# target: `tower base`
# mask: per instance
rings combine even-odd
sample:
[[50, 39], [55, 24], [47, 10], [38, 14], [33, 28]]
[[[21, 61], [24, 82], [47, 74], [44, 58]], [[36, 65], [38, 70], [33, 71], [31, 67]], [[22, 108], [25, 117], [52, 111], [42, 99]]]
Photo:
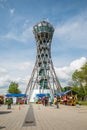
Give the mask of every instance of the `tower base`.
[[46, 89], [42, 90], [43, 89], [39, 90], [40, 89], [34, 89], [31, 97], [29, 102], [35, 102], [36, 94], [40, 94], [40, 92], [41, 90], [41, 93], [48, 94], [49, 93], [51, 95], [50, 89]]

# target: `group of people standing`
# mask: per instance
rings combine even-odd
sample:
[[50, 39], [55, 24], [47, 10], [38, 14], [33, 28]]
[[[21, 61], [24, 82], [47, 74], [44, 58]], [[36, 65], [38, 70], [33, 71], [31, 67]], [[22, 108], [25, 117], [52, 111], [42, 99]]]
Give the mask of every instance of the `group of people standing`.
[[49, 101], [49, 98], [44, 96], [43, 98], [42, 96], [42, 104], [45, 106], [47, 106]]
[[50, 107], [53, 103], [58, 109], [59, 107], [59, 98], [56, 96], [55, 95], [53, 100], [51, 97], [42, 97], [42, 104], [45, 106], [50, 105]]

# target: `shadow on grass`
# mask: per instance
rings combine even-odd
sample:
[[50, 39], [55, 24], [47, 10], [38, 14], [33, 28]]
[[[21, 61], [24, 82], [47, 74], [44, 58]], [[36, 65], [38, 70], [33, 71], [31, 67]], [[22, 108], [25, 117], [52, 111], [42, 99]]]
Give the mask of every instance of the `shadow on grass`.
[[[12, 112], [13, 111], [0, 111], [0, 114], [8, 114]], [[1, 127], [0, 126], [0, 128], [1, 128]]]

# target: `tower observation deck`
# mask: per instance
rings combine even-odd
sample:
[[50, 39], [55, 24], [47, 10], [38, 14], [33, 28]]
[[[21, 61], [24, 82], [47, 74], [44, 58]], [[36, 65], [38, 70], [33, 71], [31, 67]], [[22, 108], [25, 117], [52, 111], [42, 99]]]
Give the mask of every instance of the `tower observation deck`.
[[44, 93], [45, 88], [50, 90], [50, 94], [54, 95], [55, 90], [56, 91], [60, 92], [61, 90], [61, 86], [59, 81], [57, 77], [54, 69], [53, 64], [51, 57], [51, 44], [54, 31], [54, 30], [53, 26], [49, 23], [45, 21], [41, 21], [40, 23], [36, 24], [33, 28], [33, 32], [35, 36], [37, 49], [36, 60], [34, 68], [32, 72], [31, 77], [29, 81], [27, 86], [25, 94], [26, 93], [30, 94], [29, 95], [29, 99], [30, 99], [34, 90], [37, 89], [39, 90], [39, 93]]

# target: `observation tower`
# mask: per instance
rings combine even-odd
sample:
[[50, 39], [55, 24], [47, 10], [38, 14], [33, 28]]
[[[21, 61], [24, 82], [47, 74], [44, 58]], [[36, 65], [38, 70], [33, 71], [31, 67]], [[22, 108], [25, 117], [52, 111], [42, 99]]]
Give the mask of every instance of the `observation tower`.
[[51, 93], [49, 94], [54, 95], [55, 91], [56, 91], [60, 92], [61, 90], [61, 86], [54, 69], [53, 64], [51, 57], [51, 44], [54, 31], [54, 29], [52, 25], [48, 22], [44, 21], [39, 22], [41, 23], [36, 24], [33, 28], [33, 32], [35, 36], [36, 43], [37, 49], [36, 60], [35, 65], [33, 70], [29, 81], [27, 86], [26, 91], [25, 93], [29, 95], [29, 101], [31, 98], [33, 94], [33, 98], [35, 94], [40, 93]]

